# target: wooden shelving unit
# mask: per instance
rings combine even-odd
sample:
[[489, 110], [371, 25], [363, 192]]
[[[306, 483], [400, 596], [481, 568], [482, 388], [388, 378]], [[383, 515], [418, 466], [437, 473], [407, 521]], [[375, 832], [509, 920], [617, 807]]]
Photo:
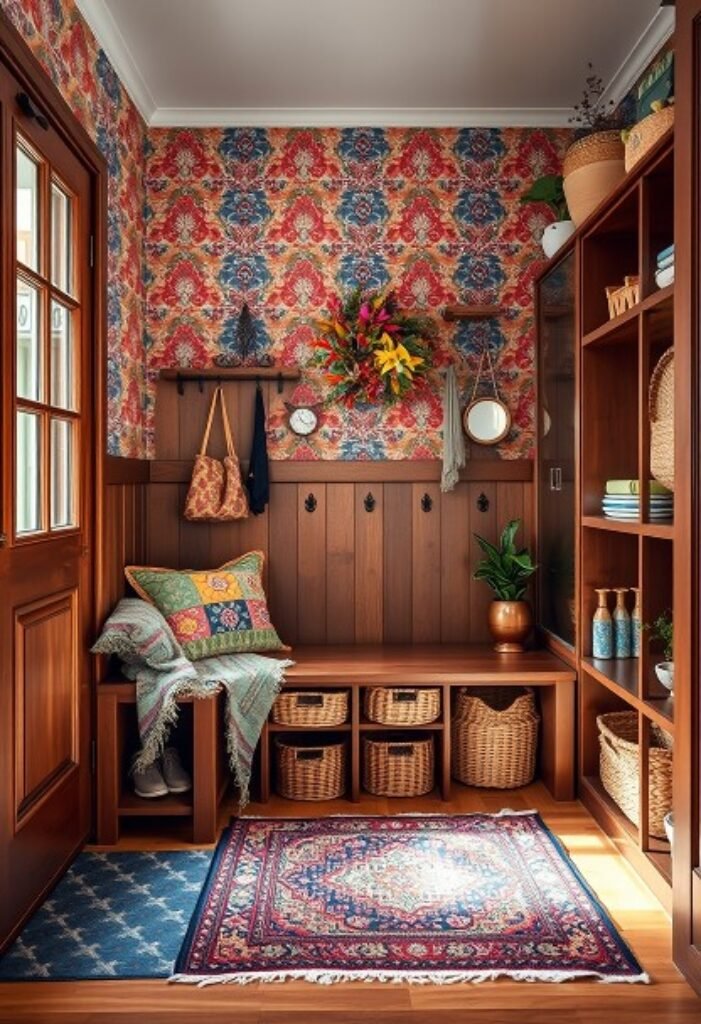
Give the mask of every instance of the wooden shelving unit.
[[[603, 827], [612, 836], [668, 907], [671, 902], [672, 859], [669, 844], [649, 834], [647, 802], [650, 732], [651, 723], [674, 735], [674, 700], [655, 679], [654, 662], [662, 658], [652, 650], [644, 632], [640, 658], [596, 660], [591, 655], [591, 623], [596, 604], [596, 587], [640, 587], [643, 622], [649, 623], [673, 604], [673, 559], [677, 533], [673, 522], [649, 522], [650, 436], [648, 397], [651, 374], [662, 353], [673, 344], [674, 312], [674, 285], [658, 290], [654, 282], [655, 255], [674, 240], [673, 192], [674, 160], [672, 139], [667, 137], [584, 229], [579, 239], [580, 277], [579, 328], [580, 346], [579, 405], [580, 484], [578, 518], [580, 558], [579, 617], [582, 625], [579, 649], [579, 774], [581, 799]], [[639, 827], [628, 820], [604, 790], [598, 775], [599, 744], [596, 717], [603, 712], [628, 709], [638, 716], [640, 789]], [[632, 477], [641, 481], [640, 516], [637, 521], [606, 520], [600, 509], [607, 479]], [[641, 300], [633, 309], [609, 320], [604, 288], [632, 273], [641, 276]]]

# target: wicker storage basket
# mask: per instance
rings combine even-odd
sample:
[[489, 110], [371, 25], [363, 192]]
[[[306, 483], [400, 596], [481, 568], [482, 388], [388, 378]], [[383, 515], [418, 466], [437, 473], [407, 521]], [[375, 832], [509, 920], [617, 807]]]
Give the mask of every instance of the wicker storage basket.
[[625, 166], [626, 172], [630, 171], [638, 162], [666, 132], [674, 122], [674, 106], [667, 106], [648, 115], [631, 128], [625, 143]]
[[[603, 787], [623, 812], [635, 825], [639, 825], [639, 798], [640, 788], [638, 730], [638, 716], [636, 711], [623, 711], [603, 714], [597, 717], [600, 749], [600, 776]], [[650, 728], [649, 769], [649, 831], [652, 836], [665, 838], [664, 817], [672, 809], [672, 770], [673, 758], [671, 737], [652, 722]]]
[[440, 688], [422, 688], [372, 687], [365, 690], [364, 697], [364, 712], [367, 719], [373, 722], [390, 725], [413, 725], [428, 724], [436, 720], [440, 714]]
[[276, 699], [272, 708], [272, 720], [278, 724], [305, 727], [331, 727], [346, 723], [348, 712], [349, 694], [347, 690], [316, 691], [303, 690], [301, 691], [283, 691]]
[[503, 789], [519, 787], [531, 782], [535, 773], [539, 721], [532, 689], [520, 687], [474, 687], [461, 689], [458, 694], [452, 729], [452, 773], [454, 778], [467, 785]]
[[650, 462], [652, 475], [670, 490], [674, 491], [674, 351], [671, 347], [660, 358], [651, 376], [649, 395], [650, 441]]
[[419, 796], [430, 792], [434, 786], [434, 736], [416, 738], [407, 734], [395, 737], [363, 738], [363, 786], [370, 794], [394, 797], [406, 797]]
[[276, 737], [277, 792], [285, 799], [318, 801], [332, 799], [342, 796], [345, 791], [346, 773], [346, 742], [341, 740], [321, 737], [293, 739]]

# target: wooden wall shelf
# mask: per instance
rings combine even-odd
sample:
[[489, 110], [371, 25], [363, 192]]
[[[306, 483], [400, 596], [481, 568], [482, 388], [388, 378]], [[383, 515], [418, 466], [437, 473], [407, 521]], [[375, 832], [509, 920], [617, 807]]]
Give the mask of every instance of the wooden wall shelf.
[[258, 367], [240, 366], [238, 367], [179, 368], [162, 369], [159, 374], [160, 379], [180, 381], [234, 381], [277, 380], [294, 381], [300, 379], [302, 371], [298, 368], [285, 366], [264, 366]]
[[478, 305], [454, 304], [445, 307], [443, 310], [443, 319], [450, 322], [471, 319], [477, 319], [501, 316], [503, 312], [501, 307], [497, 305]]

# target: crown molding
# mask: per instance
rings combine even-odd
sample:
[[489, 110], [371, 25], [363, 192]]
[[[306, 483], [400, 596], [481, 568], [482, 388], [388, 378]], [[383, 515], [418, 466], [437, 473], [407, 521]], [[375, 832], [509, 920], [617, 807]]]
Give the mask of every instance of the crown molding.
[[156, 103], [143, 77], [105, 0], [76, 0], [77, 7], [93, 33], [99, 45], [105, 52], [117, 75], [147, 125], [150, 125], [156, 109]]
[[197, 128], [220, 127], [304, 127], [308, 128], [343, 127], [556, 127], [565, 126], [572, 111], [568, 108], [369, 108], [156, 108], [150, 121], [151, 127], [190, 127]]
[[665, 6], [659, 8], [610, 81], [602, 97], [602, 106], [612, 101], [616, 106], [620, 103], [641, 76], [654, 56], [673, 34], [675, 25], [675, 12], [673, 7]]
[[[191, 127], [195, 128], [226, 127], [449, 127], [458, 128], [481, 127], [566, 127], [572, 112], [569, 107], [539, 108], [389, 108], [180, 108], [158, 107], [105, 0], [75, 0], [78, 7], [147, 125], [151, 127]], [[656, 53], [670, 37], [674, 29], [674, 9], [662, 6], [656, 13], [606, 87], [602, 102], [620, 102], [640, 76]]]

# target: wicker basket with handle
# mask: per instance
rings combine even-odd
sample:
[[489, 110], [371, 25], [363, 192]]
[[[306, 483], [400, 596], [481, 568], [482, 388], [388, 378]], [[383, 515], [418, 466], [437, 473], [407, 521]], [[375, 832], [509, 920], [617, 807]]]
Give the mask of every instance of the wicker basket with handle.
[[419, 796], [430, 792], [434, 786], [434, 736], [416, 738], [410, 735], [380, 738], [364, 738], [363, 749], [363, 786], [371, 794], [392, 797], [406, 797]]
[[342, 740], [321, 737], [307, 738], [286, 738], [276, 737], [276, 780], [278, 793], [285, 799], [318, 801], [334, 799], [344, 794], [346, 781], [346, 743]]
[[[600, 749], [600, 776], [603, 787], [630, 821], [639, 825], [640, 769], [638, 734], [638, 715], [636, 711], [608, 712], [597, 717]], [[650, 836], [665, 838], [664, 817], [672, 809], [672, 771], [673, 765], [672, 738], [655, 724], [650, 723], [648, 816]]]
[[670, 347], [661, 357], [656, 365], [651, 377], [649, 393], [650, 439], [650, 466], [652, 475], [670, 490], [674, 491], [674, 350]]
[[461, 689], [458, 694], [452, 726], [452, 776], [466, 785], [504, 789], [520, 787], [532, 781], [535, 773], [539, 722], [533, 689], [520, 687], [475, 687]]
[[674, 106], [665, 106], [661, 110], [651, 113], [631, 128], [625, 142], [625, 169], [628, 173], [667, 131], [674, 124]]
[[364, 712], [367, 719], [373, 722], [390, 725], [413, 725], [428, 724], [439, 718], [441, 707], [440, 688], [394, 687], [370, 687], [364, 691]]
[[272, 720], [277, 724], [299, 727], [332, 727], [345, 723], [348, 715], [349, 691], [336, 689], [328, 691], [285, 691], [279, 694], [273, 705], [271, 713]]

